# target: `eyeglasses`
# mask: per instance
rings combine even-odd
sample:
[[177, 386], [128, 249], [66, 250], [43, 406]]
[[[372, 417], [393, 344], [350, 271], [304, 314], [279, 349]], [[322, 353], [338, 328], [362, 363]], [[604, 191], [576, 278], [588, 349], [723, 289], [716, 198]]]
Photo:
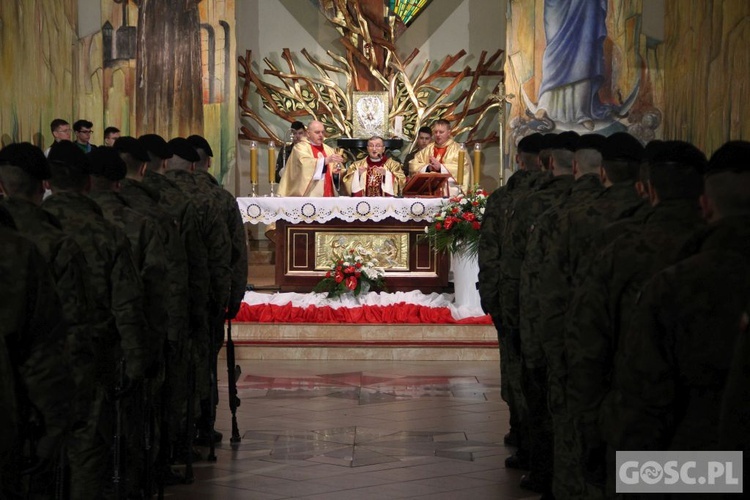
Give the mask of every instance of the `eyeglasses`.
[[92, 132], [92, 130], [88, 130], [82, 129], [78, 131], [77, 132], [77, 133], [84, 134], [91, 134]]

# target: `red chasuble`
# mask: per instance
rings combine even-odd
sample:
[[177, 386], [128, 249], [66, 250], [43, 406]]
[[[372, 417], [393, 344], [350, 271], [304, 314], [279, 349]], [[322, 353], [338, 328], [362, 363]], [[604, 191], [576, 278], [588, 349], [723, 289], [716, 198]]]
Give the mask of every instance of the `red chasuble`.
[[[324, 185], [324, 197], [333, 197], [334, 193], [333, 182], [331, 170], [330, 171], [327, 164], [324, 168], [324, 175], [323, 179]], [[318, 158], [321, 154], [324, 158], [327, 157], [323, 145], [318, 146], [313, 144], [309, 144], [311, 145], [313, 157]]]

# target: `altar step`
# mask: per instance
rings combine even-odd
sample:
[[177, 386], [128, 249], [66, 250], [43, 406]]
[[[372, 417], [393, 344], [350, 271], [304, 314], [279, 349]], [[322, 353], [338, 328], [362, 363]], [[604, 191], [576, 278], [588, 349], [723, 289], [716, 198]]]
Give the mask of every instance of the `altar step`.
[[234, 323], [231, 328], [235, 345], [236, 359], [250, 360], [254, 359], [261, 360], [275, 359], [280, 360], [421, 360], [453, 360], [460, 361], [483, 360], [499, 360], [499, 354], [496, 330], [493, 325], [379, 324], [278, 324]]

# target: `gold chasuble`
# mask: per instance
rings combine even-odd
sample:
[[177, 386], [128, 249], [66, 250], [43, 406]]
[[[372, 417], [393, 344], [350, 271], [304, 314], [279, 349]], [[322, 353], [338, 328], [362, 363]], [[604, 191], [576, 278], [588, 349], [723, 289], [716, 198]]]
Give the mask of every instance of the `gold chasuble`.
[[[410, 162], [409, 167], [410, 175], [426, 172], [430, 162], [430, 157], [436, 157], [441, 164], [441, 173], [449, 173], [451, 176], [448, 185], [450, 192], [450, 196], [454, 196], [458, 194], [459, 190], [457, 185], [458, 169], [459, 144], [450, 139], [440, 149], [433, 143], [430, 144], [416, 154]], [[473, 184], [471, 163], [469, 159], [469, 153], [464, 153], [463, 176], [463, 181], [462, 188], [464, 192]]]
[[277, 192], [279, 196], [300, 197], [313, 197], [338, 196], [336, 189], [334, 189], [331, 170], [332, 165], [324, 165], [324, 158], [334, 153], [333, 149], [327, 145], [316, 146], [304, 139], [294, 145], [287, 161]]
[[[391, 158], [376, 160], [369, 157], [352, 163], [343, 175], [342, 184], [342, 194], [347, 194], [353, 196], [368, 196], [372, 197], [383, 196], [394, 196], [399, 194], [404, 184], [405, 178], [401, 164]], [[361, 167], [368, 167], [362, 172], [358, 172]], [[380, 167], [385, 169], [384, 173], [380, 171]]]

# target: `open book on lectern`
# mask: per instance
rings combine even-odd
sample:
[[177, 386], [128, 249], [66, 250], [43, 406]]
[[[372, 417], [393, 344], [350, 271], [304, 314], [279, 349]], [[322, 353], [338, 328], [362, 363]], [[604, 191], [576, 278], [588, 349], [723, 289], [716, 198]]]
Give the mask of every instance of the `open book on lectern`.
[[451, 176], [447, 173], [442, 173], [430, 172], [428, 173], [418, 173], [413, 175], [404, 187], [402, 191], [403, 197], [417, 197], [434, 198], [443, 197], [446, 191], [446, 187], [448, 180]]

